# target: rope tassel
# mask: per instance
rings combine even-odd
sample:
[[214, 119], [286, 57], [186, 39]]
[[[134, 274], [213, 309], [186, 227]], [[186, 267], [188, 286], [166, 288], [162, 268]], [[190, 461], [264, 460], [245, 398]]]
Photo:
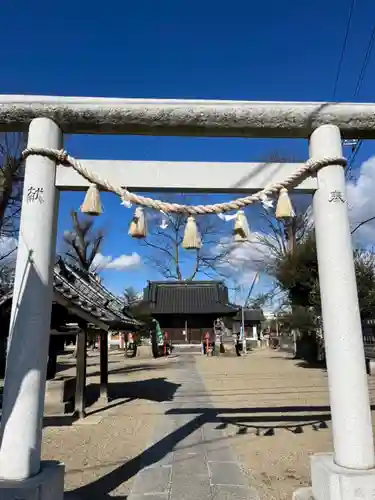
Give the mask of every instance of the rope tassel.
[[97, 216], [102, 214], [102, 207], [100, 197], [100, 193], [98, 188], [96, 184], [91, 183], [86, 193], [83, 203], [80, 208], [81, 212], [88, 215], [93, 216]]
[[[114, 185], [106, 179], [91, 171], [76, 159], [70, 156], [67, 152], [49, 148], [40, 148], [32, 147], [25, 149], [22, 153], [22, 158], [25, 159], [32, 155], [40, 156], [51, 159], [56, 163], [61, 163], [66, 166], [70, 166], [78, 173], [90, 182], [94, 183], [106, 190], [114, 193], [124, 200], [129, 202], [160, 211], [175, 213], [189, 213], [198, 211], [200, 215], [236, 210], [240, 201], [240, 206], [248, 206], [263, 199], [265, 194], [270, 195], [274, 195], [280, 191], [280, 183], [272, 185], [254, 194], [228, 202], [211, 205], [204, 205], [192, 206], [175, 204], [142, 196], [137, 195], [126, 190], [122, 186]], [[296, 185], [303, 181], [306, 177], [319, 169], [329, 165], [340, 165], [344, 167], [347, 165], [347, 160], [341, 156], [329, 156], [318, 159], [310, 158], [307, 162], [282, 181], [282, 186], [289, 186]], [[295, 213], [291, 209], [290, 213]]]
[[279, 196], [276, 207], [276, 212], [275, 214], [277, 219], [287, 218], [291, 218], [295, 216], [295, 214], [292, 203], [287, 190], [286, 188], [282, 188], [280, 191]]
[[250, 237], [250, 230], [248, 222], [244, 211], [243, 210], [239, 210], [236, 215], [234, 226], [233, 235], [234, 233], [234, 241], [236, 242], [240, 242], [249, 241]]
[[189, 216], [186, 225], [184, 233], [184, 237], [182, 243], [182, 247], [185, 249], [200, 249], [202, 245], [201, 238], [194, 216]]
[[141, 239], [146, 237], [147, 233], [146, 223], [144, 211], [142, 207], [137, 207], [135, 211], [134, 215], [129, 228], [128, 234], [135, 238]]
[[[33, 155], [48, 158], [54, 162], [71, 168], [85, 179], [91, 183], [86, 195], [84, 202], [81, 206], [81, 211], [90, 215], [100, 215], [102, 211], [98, 186], [109, 192], [113, 192], [121, 198], [127, 207], [131, 203], [167, 213], [187, 214], [196, 213], [200, 215], [234, 211], [239, 207], [245, 207], [262, 200], [267, 196], [273, 196], [279, 192], [279, 197], [275, 214], [277, 218], [290, 218], [296, 216], [286, 188], [296, 186], [319, 169], [331, 165], [339, 165], [346, 167], [347, 161], [343, 156], [326, 156], [319, 159], [311, 158], [303, 165], [299, 167], [290, 175], [279, 182], [248, 196], [238, 198], [231, 201], [206, 205], [182, 205], [138, 195], [129, 191], [119, 184], [115, 184], [93, 172], [82, 163], [62, 150], [47, 148], [29, 147], [22, 152], [22, 159], [24, 160]], [[194, 218], [189, 216], [182, 244], [184, 248], [201, 248], [202, 242]], [[234, 238], [236, 242], [250, 241], [250, 229], [243, 210], [237, 212], [234, 228]], [[146, 226], [144, 214], [141, 208], [137, 208], [134, 218], [129, 227], [129, 234], [137, 238], [144, 238], [146, 234]], [[269, 201], [267, 205], [271, 208]]]

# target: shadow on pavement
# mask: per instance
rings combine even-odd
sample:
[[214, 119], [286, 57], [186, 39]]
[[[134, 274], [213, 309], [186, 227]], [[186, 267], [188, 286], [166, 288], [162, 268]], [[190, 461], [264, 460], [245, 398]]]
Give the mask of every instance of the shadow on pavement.
[[131, 460], [121, 465], [115, 470], [87, 485], [76, 489], [73, 493], [77, 495], [82, 500], [107, 500], [115, 498], [127, 498], [125, 497], [114, 497], [109, 495], [109, 493], [134, 476], [141, 470], [161, 460], [182, 440], [201, 427], [205, 421], [205, 415], [198, 415], [189, 422], [165, 437]]
[[[171, 383], [164, 378], [156, 378], [138, 381], [108, 383], [108, 402], [102, 405], [98, 408], [94, 408], [90, 411], [89, 409], [99, 400], [100, 394], [100, 385], [97, 383], [88, 385], [86, 389], [86, 403], [87, 417], [109, 410], [115, 407], [123, 405], [137, 399], [159, 402], [172, 401], [174, 395], [180, 384]], [[74, 413], [69, 415], [45, 416], [43, 422], [43, 427], [71, 426], [79, 419]]]
[[[140, 371], [161, 370], [165, 370], [166, 366], [161, 364], [157, 364], [147, 363], [148, 364], [128, 365], [119, 368], [109, 369], [108, 373], [109, 375], [114, 374], [119, 374], [134, 373]], [[100, 370], [88, 373], [88, 377], [100, 376]], [[120, 362], [116, 361], [117, 365]]]
[[297, 368], [298, 367], [306, 369], [318, 369], [325, 372], [327, 371], [326, 366], [326, 364], [322, 361], [308, 361], [302, 360], [296, 363]]
[[[187, 423], [163, 438], [133, 459], [121, 465], [113, 471], [89, 484], [76, 489], [71, 493], [77, 495], [82, 500], [94, 500], [125, 499], [126, 495], [122, 497], [111, 496], [110, 492], [114, 490], [137, 474], [141, 470], [160, 461], [183, 440], [206, 423], [217, 423], [217, 430], [224, 429], [230, 424], [239, 426], [237, 434], [246, 434], [249, 427], [256, 429], [258, 435], [269, 436], [275, 435], [275, 430], [282, 428], [297, 434], [303, 432], [302, 428], [306, 425], [316, 425], [315, 430], [327, 429], [327, 423], [331, 418], [329, 406], [287, 406], [285, 407], [250, 408], [200, 408], [196, 407], [183, 409], [175, 408], [167, 411], [165, 415], [191, 415], [192, 419]], [[216, 439], [204, 441], [205, 444], [216, 443], [230, 439], [230, 436], [220, 436]], [[75, 500], [75, 496], [68, 499]], [[268, 413], [272, 415], [259, 415]], [[186, 447], [193, 447], [193, 444]], [[243, 415], [234, 415], [239, 413]]]
[[212, 408], [170, 409], [165, 413], [172, 415], [184, 415], [202, 413], [206, 415], [207, 422], [218, 423], [217, 429], [224, 429], [230, 425], [238, 426], [238, 433], [243, 434], [247, 433], [247, 429], [254, 429], [257, 435], [263, 434], [269, 436], [274, 435], [276, 429], [282, 429], [289, 430], [295, 433], [300, 433], [302, 427], [311, 426], [316, 430], [327, 428], [327, 424], [331, 419], [330, 407], [325, 405], [319, 406], [295, 406], [273, 407], [237, 408]]
[[[172, 401], [175, 393], [180, 384], [177, 384], [170, 382], [165, 378], [154, 378], [139, 381], [119, 382], [110, 382], [108, 385], [108, 400], [111, 402], [121, 399], [140, 399], [157, 402]], [[86, 407], [88, 408], [94, 404], [100, 397], [100, 383], [92, 383], [87, 386], [86, 401]]]

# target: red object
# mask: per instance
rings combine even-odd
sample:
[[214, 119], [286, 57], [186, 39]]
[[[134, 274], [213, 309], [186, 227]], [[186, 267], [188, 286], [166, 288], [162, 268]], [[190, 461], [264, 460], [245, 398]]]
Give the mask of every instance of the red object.
[[205, 337], [206, 349], [206, 353], [208, 356], [209, 344], [209, 340], [210, 336], [208, 332], [206, 332]]

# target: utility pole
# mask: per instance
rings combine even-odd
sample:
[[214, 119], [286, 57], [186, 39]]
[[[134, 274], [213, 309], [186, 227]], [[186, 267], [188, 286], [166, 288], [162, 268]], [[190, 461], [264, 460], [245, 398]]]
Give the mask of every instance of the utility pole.
[[246, 299], [241, 309], [242, 328], [243, 338], [243, 353], [247, 353], [246, 337], [245, 328], [245, 321], [244, 316], [245, 318], [244, 309], [248, 306], [251, 295], [254, 287], [259, 277], [259, 272], [257, 272], [254, 277], [251, 285]]
[[244, 310], [244, 306], [242, 306], [241, 311], [241, 321], [242, 325], [241, 327], [242, 333], [243, 351], [244, 354], [247, 354], [247, 350], [246, 335], [245, 331]]
[[248, 307], [249, 302], [253, 289], [255, 285], [258, 280], [259, 276], [259, 272], [257, 272], [254, 277], [251, 285], [245, 302], [244, 307]]

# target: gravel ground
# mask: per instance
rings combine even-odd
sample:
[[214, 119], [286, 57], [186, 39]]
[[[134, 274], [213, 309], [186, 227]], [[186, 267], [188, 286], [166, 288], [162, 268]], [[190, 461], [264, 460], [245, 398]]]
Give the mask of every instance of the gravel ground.
[[[219, 427], [224, 428], [224, 444], [229, 443], [242, 463], [251, 485], [257, 489], [262, 499], [290, 500], [295, 489], [309, 484], [309, 454], [332, 451], [332, 446], [326, 372], [319, 368], [309, 368], [281, 353], [267, 349], [250, 352], [246, 357], [224, 356], [210, 358], [197, 354], [195, 360], [220, 420]], [[66, 491], [73, 491], [80, 500], [94, 500], [125, 499], [129, 493], [135, 474], [141, 469], [142, 453], [148, 447], [155, 428], [166, 410], [164, 402], [171, 401], [179, 384], [184, 385], [184, 379], [178, 369], [179, 356], [155, 360], [151, 358], [149, 347], [141, 349], [140, 357], [126, 360], [121, 352], [111, 352], [109, 356], [111, 403], [104, 405], [95, 400], [98, 393], [99, 355], [91, 352], [88, 362], [89, 414], [83, 425], [48, 426], [52, 422], [47, 418], [44, 431], [43, 458], [57, 459], [66, 463]], [[74, 360], [64, 356], [61, 374], [68, 375], [74, 374]], [[375, 403], [375, 377], [369, 377], [371, 402]], [[190, 404], [182, 392], [174, 402]], [[219, 449], [221, 440], [211, 444]], [[202, 399], [202, 412], [205, 404]]]
[[[264, 499], [291, 500], [294, 489], [309, 485], [309, 454], [332, 451], [332, 443], [326, 372], [318, 368], [309, 368], [279, 352], [266, 349], [250, 352], [247, 357], [235, 358], [231, 357], [209, 358], [201, 356], [196, 358], [198, 368], [210, 393], [214, 406], [218, 409], [227, 440], [232, 446], [250, 479]], [[371, 401], [375, 400], [375, 377], [369, 378]]]
[[[48, 426], [44, 428], [42, 458], [60, 460], [66, 464], [66, 476], [65, 485], [66, 491], [76, 491], [76, 495], [81, 499], [100, 500], [108, 498], [126, 498], [134, 476], [138, 469], [141, 454], [146, 449], [151, 438], [152, 432], [160, 414], [164, 413], [162, 402], [171, 399], [177, 386], [173, 381], [177, 371], [172, 368], [177, 358], [152, 359], [146, 347], [138, 358], [124, 360], [124, 353], [114, 352], [109, 354], [109, 367], [110, 394], [113, 399], [107, 406], [97, 402], [89, 407], [86, 423], [60, 426]], [[87, 384], [90, 388], [90, 399], [98, 392], [99, 355], [95, 352], [88, 358], [88, 371]], [[73, 375], [75, 370], [73, 366], [74, 360], [64, 356], [61, 360], [64, 369], [59, 373], [65, 375]], [[52, 420], [46, 418], [46, 426]]]

